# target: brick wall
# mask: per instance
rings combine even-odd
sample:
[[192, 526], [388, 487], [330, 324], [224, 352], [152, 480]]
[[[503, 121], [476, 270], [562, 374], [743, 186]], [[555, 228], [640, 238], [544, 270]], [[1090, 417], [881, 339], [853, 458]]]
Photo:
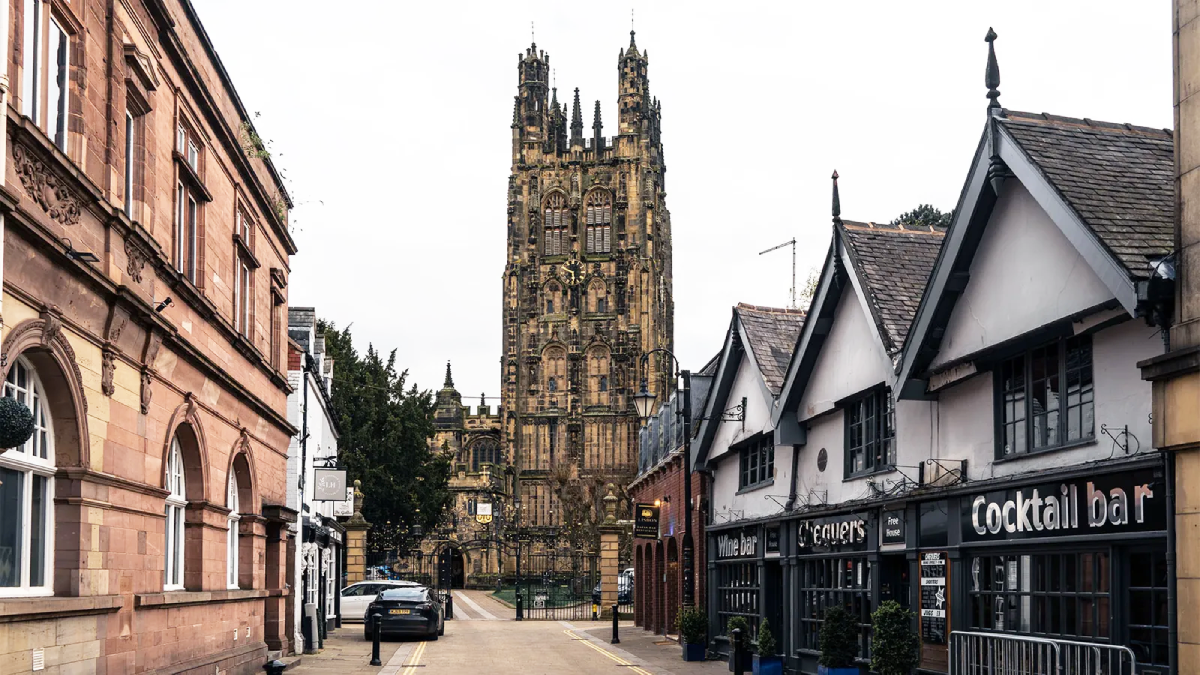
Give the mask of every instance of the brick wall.
[[[660, 531], [662, 535], [658, 541], [634, 538], [635, 594], [635, 624], [658, 633], [675, 633], [675, 617], [683, 599], [683, 542], [684, 480], [681, 455], [677, 453], [660, 466], [642, 475], [629, 491], [635, 503], [660, 502]], [[701, 498], [707, 491], [707, 479], [703, 474], [692, 473], [692, 533], [695, 581], [694, 603], [702, 607], [705, 598], [707, 564], [705, 550], [704, 517], [700, 510]], [[676, 563], [673, 572], [671, 562], [672, 540], [674, 545]], [[675, 520], [674, 534], [670, 534], [671, 517]]]

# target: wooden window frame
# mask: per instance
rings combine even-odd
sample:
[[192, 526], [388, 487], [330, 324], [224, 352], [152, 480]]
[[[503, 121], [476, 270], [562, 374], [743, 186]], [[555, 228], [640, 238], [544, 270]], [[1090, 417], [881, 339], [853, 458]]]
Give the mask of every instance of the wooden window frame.
[[613, 202], [611, 193], [606, 190], [595, 190], [589, 193], [585, 201], [586, 245], [586, 252], [590, 254], [606, 254], [611, 252], [612, 206]]
[[543, 206], [543, 228], [544, 232], [543, 251], [543, 256], [554, 256], [567, 255], [571, 247], [568, 231], [569, 227], [570, 213], [566, 197], [563, 193], [555, 191], [546, 196]]
[[[995, 459], [1000, 460], [1037, 454], [1095, 442], [1095, 402], [1094, 351], [1091, 334], [1085, 334], [1060, 338], [1025, 349], [1000, 361], [994, 369], [995, 441]], [[1034, 406], [1037, 398], [1033, 393], [1035, 383], [1048, 383], [1057, 388], [1054, 409], [1047, 407], [1038, 413]], [[1035, 372], [1035, 363], [1040, 358], [1045, 363], [1044, 355], [1051, 348], [1056, 349], [1054, 373]], [[1079, 424], [1077, 437], [1071, 438], [1070, 416], [1077, 412]], [[1070, 390], [1072, 377], [1078, 377], [1079, 389], [1074, 396]], [[1049, 430], [1050, 420], [1054, 420], [1056, 440], [1050, 441]], [[1078, 353], [1081, 360], [1072, 364], [1072, 353]], [[1090, 426], [1085, 430], [1086, 416], [1090, 410]], [[1045, 422], [1038, 428], [1038, 419]], [[1009, 438], [1014, 441], [1010, 450]]]
[[[844, 475], [846, 479], [882, 472], [894, 470], [896, 463], [895, 402], [890, 387], [876, 387], [847, 401], [842, 404], [844, 423]], [[861, 466], [856, 466], [856, 460], [860, 455], [862, 459]]]
[[739, 492], [758, 488], [773, 483], [774, 477], [774, 460], [775, 448], [773, 435], [769, 433], [763, 433], [753, 438], [744, 443], [738, 450], [739, 461], [738, 488]]

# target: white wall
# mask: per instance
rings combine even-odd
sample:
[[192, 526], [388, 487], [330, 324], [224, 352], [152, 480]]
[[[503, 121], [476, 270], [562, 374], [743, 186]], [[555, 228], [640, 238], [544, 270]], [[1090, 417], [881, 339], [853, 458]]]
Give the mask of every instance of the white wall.
[[835, 311], [831, 331], [825, 341], [798, 409], [798, 421], [803, 421], [832, 409], [835, 401], [868, 388], [894, 379], [890, 361], [883, 347], [873, 322], [852, 286], [848, 286], [843, 292]]
[[[776, 446], [774, 461], [775, 476], [773, 484], [737, 495], [740, 468], [739, 455], [735, 452], [724, 455], [715, 465], [713, 482], [713, 512], [717, 523], [725, 523], [729, 511], [741, 511], [739, 518], [753, 518], [780, 512], [790, 490], [791, 446]], [[773, 404], [757, 370], [748, 357], [743, 354], [729, 395], [727, 407], [732, 407], [745, 395], [747, 402], [744, 429], [742, 422], [713, 420], [718, 424], [709, 453], [710, 457], [726, 452], [729, 447], [761, 432], [773, 433], [771, 414]], [[766, 495], [776, 496], [778, 502], [767, 499]]]
[[1121, 449], [1114, 450], [1114, 442], [1101, 432], [1101, 425], [1107, 425], [1115, 435], [1128, 424], [1130, 452], [1151, 450], [1150, 441], [1151, 383], [1142, 380], [1136, 362], [1162, 353], [1162, 345], [1154, 331], [1139, 320], [1130, 320], [1093, 334], [1093, 363], [1096, 441], [1076, 448], [1038, 453], [995, 464], [993, 379], [990, 371], [941, 391], [935, 419], [937, 430], [937, 449], [941, 456], [968, 460], [968, 475], [974, 481], [1055, 467], [1074, 465], [1124, 455]]
[[1072, 245], [1019, 181], [1010, 178], [1005, 186], [986, 227], [971, 266], [968, 285], [953, 310], [940, 351], [933, 361], [932, 368], [966, 356], [1054, 321], [1110, 300], [1113, 296]]

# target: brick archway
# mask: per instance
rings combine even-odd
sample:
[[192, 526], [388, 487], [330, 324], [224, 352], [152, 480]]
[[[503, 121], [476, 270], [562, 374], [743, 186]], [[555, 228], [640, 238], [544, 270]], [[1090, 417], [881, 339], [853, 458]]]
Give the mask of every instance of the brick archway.
[[636, 546], [634, 558], [634, 622], [636, 626], [645, 627], [644, 606], [645, 599], [647, 578], [646, 571], [644, 567], [643, 550], [642, 546]]
[[666, 616], [666, 586], [663, 581], [665, 572], [665, 558], [663, 541], [659, 540], [655, 545], [655, 573], [653, 581], [656, 589], [654, 610], [655, 618], [655, 627], [654, 632], [662, 634], [667, 633]]

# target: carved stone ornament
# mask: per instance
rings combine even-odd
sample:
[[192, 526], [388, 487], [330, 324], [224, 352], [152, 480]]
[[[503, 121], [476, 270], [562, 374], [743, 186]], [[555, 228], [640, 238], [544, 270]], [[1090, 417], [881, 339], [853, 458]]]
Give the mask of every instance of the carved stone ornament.
[[48, 347], [61, 335], [62, 324], [57, 308], [53, 307], [42, 311], [40, 318], [44, 321], [42, 330], [41, 343], [43, 347]]
[[80, 201], [60, 177], [54, 174], [44, 162], [35, 158], [28, 149], [19, 144], [13, 144], [13, 156], [15, 167], [25, 192], [46, 211], [51, 218], [65, 225], [74, 225], [78, 223], [81, 213]]
[[130, 235], [125, 238], [124, 247], [127, 258], [127, 273], [135, 282], [140, 283], [143, 281], [143, 271], [146, 264], [150, 259], [151, 255], [147, 250]]
[[141, 393], [140, 408], [142, 414], [148, 414], [150, 409], [152, 394], [151, 383], [152, 385], [152, 376], [149, 368], [143, 368], [141, 375]]
[[110, 348], [106, 347], [102, 353], [102, 367], [101, 388], [104, 395], [110, 397], [114, 394], [115, 390], [114, 381], [115, 359], [115, 352]]

